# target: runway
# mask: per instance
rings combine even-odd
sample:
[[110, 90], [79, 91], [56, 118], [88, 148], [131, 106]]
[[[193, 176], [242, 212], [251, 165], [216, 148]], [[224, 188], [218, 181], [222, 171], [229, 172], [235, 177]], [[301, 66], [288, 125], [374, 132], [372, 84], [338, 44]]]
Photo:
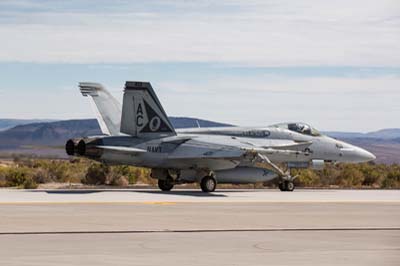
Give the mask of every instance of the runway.
[[400, 265], [400, 190], [367, 190], [363, 191], [345, 190], [297, 190], [292, 193], [285, 193], [274, 190], [221, 190], [209, 195], [193, 190], [180, 190], [164, 193], [153, 190], [116, 190], [52, 191], [0, 190], [0, 254], [3, 265], [197, 265], [314, 265]]

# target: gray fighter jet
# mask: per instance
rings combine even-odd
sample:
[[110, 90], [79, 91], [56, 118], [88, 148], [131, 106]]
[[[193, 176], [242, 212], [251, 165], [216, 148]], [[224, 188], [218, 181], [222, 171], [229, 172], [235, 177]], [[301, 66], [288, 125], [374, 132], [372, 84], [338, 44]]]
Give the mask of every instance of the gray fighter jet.
[[326, 163], [347, 162], [352, 163], [367, 162], [375, 159], [374, 155], [363, 149], [323, 135], [306, 123], [285, 123], [262, 128], [242, 128], [238, 127], [186, 129], [177, 132], [173, 127], [149, 82], [126, 82], [122, 109], [118, 102], [98, 83], [80, 83], [81, 92], [92, 99], [97, 110], [99, 123], [105, 135], [68, 140], [66, 147], [67, 154], [73, 156], [81, 156], [109, 164], [124, 164], [150, 168], [152, 177], [158, 179], [158, 184], [161, 190], [168, 191], [176, 184], [198, 182], [205, 193], [214, 191], [218, 183], [251, 183], [268, 181], [278, 177], [281, 191], [294, 191], [294, 177], [290, 175], [290, 168], [307, 168], [322, 169]]

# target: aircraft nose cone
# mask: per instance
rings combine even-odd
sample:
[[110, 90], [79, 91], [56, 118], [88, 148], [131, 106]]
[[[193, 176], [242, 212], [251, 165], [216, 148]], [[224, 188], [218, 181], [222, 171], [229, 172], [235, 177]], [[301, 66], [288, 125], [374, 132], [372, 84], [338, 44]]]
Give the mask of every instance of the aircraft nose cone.
[[357, 156], [360, 162], [367, 162], [372, 161], [376, 159], [376, 156], [373, 154], [363, 149], [359, 148], [358, 147], [356, 154], [357, 152]]

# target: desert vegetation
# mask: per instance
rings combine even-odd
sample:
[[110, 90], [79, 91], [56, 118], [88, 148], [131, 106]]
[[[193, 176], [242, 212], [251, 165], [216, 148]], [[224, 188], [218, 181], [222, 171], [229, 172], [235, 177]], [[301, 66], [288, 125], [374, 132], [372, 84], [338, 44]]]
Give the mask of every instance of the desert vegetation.
[[[155, 185], [156, 181], [150, 177], [150, 173], [149, 169], [127, 166], [110, 166], [84, 159], [59, 160], [41, 159], [26, 157], [15, 157], [11, 163], [5, 164], [0, 164], [0, 187], [36, 188], [41, 184], [52, 183], [75, 184], [83, 184], [89, 186], [97, 186], [102, 185], [124, 187], [137, 184], [142, 184]], [[346, 188], [400, 188], [400, 165], [396, 164], [391, 165], [367, 163], [365, 164], [346, 164], [328, 165], [324, 170], [318, 171], [308, 169], [296, 170], [292, 170], [292, 174], [299, 176], [296, 180], [297, 186], [302, 187], [323, 187]], [[265, 184], [259, 184], [255, 187], [270, 186], [275, 186], [275, 182], [269, 182]]]
[[94, 162], [84, 159], [58, 160], [39, 159], [24, 157], [15, 157], [12, 164], [0, 165], [0, 186], [7, 187], [32, 188], [37, 188], [39, 184], [52, 183], [61, 183], [74, 184], [81, 183], [87, 185], [102, 185], [127, 186], [131, 184], [142, 183], [152, 185], [156, 183], [150, 177], [150, 171], [147, 169], [128, 166], [108, 166], [100, 163]]
[[293, 170], [293, 174], [298, 176], [297, 183], [298, 186], [309, 187], [327, 187], [350, 188], [400, 188], [400, 165], [396, 164], [389, 165], [369, 163], [365, 163], [363, 164], [343, 164], [329, 165], [320, 171], [310, 170], [312, 169]]

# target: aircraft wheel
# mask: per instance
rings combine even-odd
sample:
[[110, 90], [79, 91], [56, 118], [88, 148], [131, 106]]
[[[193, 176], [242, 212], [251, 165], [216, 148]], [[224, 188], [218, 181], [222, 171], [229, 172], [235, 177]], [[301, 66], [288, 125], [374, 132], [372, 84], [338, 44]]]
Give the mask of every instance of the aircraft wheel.
[[211, 176], [205, 176], [201, 181], [200, 185], [203, 192], [211, 192], [215, 191], [217, 184], [217, 182], [215, 178]]
[[285, 191], [293, 191], [295, 187], [294, 183], [290, 181], [286, 181], [284, 182], [285, 184]]
[[163, 180], [159, 179], [158, 181], [158, 185], [161, 190], [164, 191], [170, 191], [174, 186], [174, 184], [172, 178], [168, 177], [167, 179]]
[[290, 181], [284, 181], [280, 183], [279, 184], [279, 189], [282, 191], [293, 191], [295, 187], [294, 183]]

